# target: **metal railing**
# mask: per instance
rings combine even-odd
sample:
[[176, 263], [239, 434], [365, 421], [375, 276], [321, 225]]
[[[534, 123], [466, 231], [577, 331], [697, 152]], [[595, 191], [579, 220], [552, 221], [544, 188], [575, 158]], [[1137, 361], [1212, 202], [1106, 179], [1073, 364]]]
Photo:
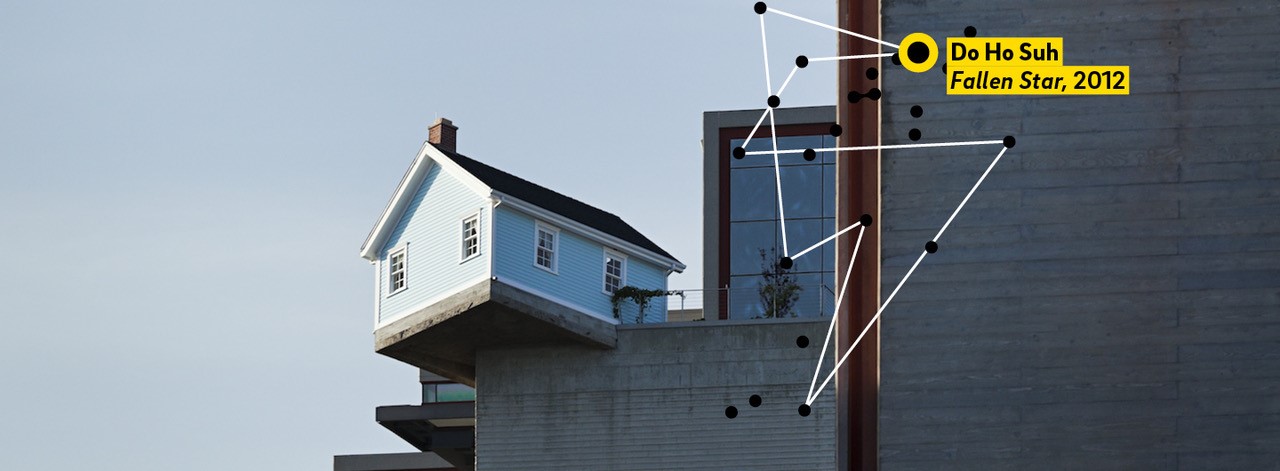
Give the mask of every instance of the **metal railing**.
[[669, 322], [704, 320], [705, 307], [710, 303], [714, 303], [720, 312], [728, 312], [728, 319], [758, 319], [804, 317], [826, 317], [834, 313], [835, 292], [828, 285], [799, 285], [791, 304], [781, 302], [781, 296], [762, 295], [761, 287], [723, 288], [710, 290], [700, 289], [671, 290], [665, 300]]

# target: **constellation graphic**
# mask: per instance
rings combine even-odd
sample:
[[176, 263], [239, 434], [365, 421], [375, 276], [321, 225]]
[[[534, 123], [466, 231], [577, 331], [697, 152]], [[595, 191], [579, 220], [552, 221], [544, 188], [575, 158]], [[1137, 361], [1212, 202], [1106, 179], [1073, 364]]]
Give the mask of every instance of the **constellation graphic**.
[[[772, 156], [775, 180], [775, 187], [783, 252], [777, 263], [782, 269], [790, 269], [799, 258], [857, 228], [858, 234], [834, 306], [837, 313], [843, 302], [866, 228], [874, 222], [869, 214], [863, 214], [857, 222], [841, 229], [805, 249], [792, 253], [788, 243], [779, 161], [779, 155], [801, 154], [806, 161], [813, 161], [818, 152], [834, 152], [838, 160], [841, 152], [993, 145], [1002, 145], [1001, 149], [932, 239], [924, 243], [924, 249], [852, 343], [839, 358], [820, 385], [817, 380], [821, 373], [827, 350], [831, 343], [837, 316], [833, 313], [804, 403], [797, 408], [800, 416], [810, 416], [813, 402], [819, 397], [847, 359], [883, 313], [924, 259], [939, 250], [938, 242], [959, 213], [1009, 149], [1017, 143], [1013, 135], [996, 140], [963, 141], [797, 149], [780, 149], [778, 145], [774, 110], [781, 105], [781, 96], [798, 71], [815, 62], [841, 61], [888, 57], [911, 72], [921, 73], [930, 69], [937, 59], [937, 44], [924, 33], [913, 33], [904, 37], [905, 51], [901, 45], [826, 24], [767, 6], [764, 2], [756, 2], [753, 9], [759, 16], [767, 100], [767, 107], [749, 133], [742, 145], [733, 149], [732, 154], [736, 160], [756, 156]], [[898, 52], [812, 58], [800, 55], [781, 86], [774, 90], [770, 70], [765, 18], [767, 12], [895, 49], [906, 53], [904, 58]], [[749, 151], [745, 150], [767, 119], [769, 123], [771, 150]], [[865, 93], [851, 91], [847, 98], [853, 104], [865, 97], [876, 102], [884, 96], [879, 88], [872, 88]], [[729, 405], [724, 413], [730, 420], [738, 416], [738, 409]], [[921, 131], [912, 128], [907, 137], [913, 142], [921, 139]], [[909, 110], [913, 118], [923, 117], [923, 108], [917, 105]], [[749, 400], [751, 407], [759, 407], [762, 401], [759, 395], [752, 395]], [[802, 336], [797, 339], [797, 347], [808, 348], [808, 337]], [[976, 37], [976, 28], [969, 26], [963, 31], [966, 37]], [[843, 130], [837, 122], [831, 129], [832, 136], [839, 136]], [[874, 79], [879, 73], [870, 68], [868, 78]]]

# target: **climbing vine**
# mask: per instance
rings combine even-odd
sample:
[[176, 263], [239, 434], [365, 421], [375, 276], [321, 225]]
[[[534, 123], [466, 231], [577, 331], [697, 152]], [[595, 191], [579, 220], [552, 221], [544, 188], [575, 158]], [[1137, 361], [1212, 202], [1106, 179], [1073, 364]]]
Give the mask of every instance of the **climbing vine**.
[[654, 297], [665, 296], [674, 293], [670, 291], [651, 289], [642, 289], [629, 285], [620, 288], [614, 292], [611, 299], [613, 315], [620, 319], [621, 303], [628, 300], [633, 302], [637, 305], [638, 309], [637, 323], [644, 323], [644, 313], [648, 305]]

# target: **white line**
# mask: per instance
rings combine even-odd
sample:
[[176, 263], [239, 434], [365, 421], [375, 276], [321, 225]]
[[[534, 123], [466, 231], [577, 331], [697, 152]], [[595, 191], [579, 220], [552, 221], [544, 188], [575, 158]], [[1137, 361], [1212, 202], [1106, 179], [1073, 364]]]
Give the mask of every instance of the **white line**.
[[[842, 357], [817, 391], [812, 393], [806, 404], [811, 404], [820, 394], [822, 390], [839, 369], [841, 365], [847, 358], [873, 324], [879, 320], [881, 314], [893, 299], [904, 284], [928, 253], [926, 249], [918, 258], [904, 277], [898, 284], [857, 338]], [[935, 243], [937, 241], [955, 216], [964, 205], [1005, 153], [1009, 148], [1005, 147], [997, 156], [972, 188], [968, 194], [953, 213], [947, 222], [934, 238]]]
[[778, 90], [774, 95], [781, 97], [782, 94], [791, 80], [794, 75], [799, 68], [797, 65], [791, 71], [787, 77], [784, 82]]
[[770, 96], [773, 95], [770, 76], [769, 68], [767, 44], [765, 30], [764, 15], [759, 15], [761, 32], [762, 45], [767, 92], [766, 96]]
[[838, 56], [814, 58], [809, 59], [809, 63], [819, 62], [864, 59], [883, 57], [890, 57], [895, 53], [879, 53], [875, 54], [854, 55], [846, 56]]
[[859, 233], [854, 249], [850, 258], [849, 265], [840, 290], [837, 297], [835, 307], [826, 337], [823, 344], [823, 348], [819, 356], [819, 360], [815, 368], [809, 391], [806, 397], [812, 396], [827, 348], [830, 342], [834, 327], [836, 325], [840, 306], [845, 295], [862, 238], [865, 232], [865, 226], [863, 226]]
[[764, 120], [770, 113], [770, 109], [767, 107], [747, 137], [745, 141], [741, 146], [745, 149], [752, 139]]
[[[987, 141], [968, 141], [937, 143], [891, 145], [827, 148], [813, 149], [817, 152], [878, 150], [920, 148], [945, 147], [966, 146], [1000, 144], [1004, 144], [1002, 140], [991, 140]], [[803, 153], [806, 149], [789, 149], [776, 151], [779, 154], [798, 154]], [[746, 152], [746, 155], [763, 155], [772, 154], [775, 152], [769, 151], [754, 151], [752, 152]]]
[[959, 212], [969, 200], [976, 190], [982, 183], [1008, 149], [1008, 147], [1004, 147], [984, 172], [961, 202], [953, 212], [933, 239], [933, 241], [937, 242]]
[[878, 43], [895, 48], [900, 48], [899, 45], [854, 32], [829, 25], [769, 7], [767, 11], [778, 14], [814, 25], [838, 32]]
[[885, 308], [887, 307], [898, 292], [928, 253], [927, 251], [923, 251], [904, 277], [898, 284], [882, 306], [878, 309], [876, 313], [845, 353], [843, 355], [818, 389], [806, 400], [806, 404], [811, 405], [814, 400], [820, 395], [822, 391], [859, 343], [872, 326], [877, 322]]
[[850, 230], [855, 227], [861, 225], [860, 221], [855, 223], [818, 242], [811, 246], [792, 256], [791, 256], [793, 260], [797, 259], [805, 254], [826, 243]]
[[778, 152], [775, 118], [772, 109], [770, 109], [770, 119], [771, 135], [774, 153], [773, 161], [774, 159], [775, 178], [778, 200], [779, 215], [784, 252], [784, 256], [789, 256], [789, 251], [787, 243], [787, 232], [782, 190], [780, 179], [780, 174], [777, 150]]

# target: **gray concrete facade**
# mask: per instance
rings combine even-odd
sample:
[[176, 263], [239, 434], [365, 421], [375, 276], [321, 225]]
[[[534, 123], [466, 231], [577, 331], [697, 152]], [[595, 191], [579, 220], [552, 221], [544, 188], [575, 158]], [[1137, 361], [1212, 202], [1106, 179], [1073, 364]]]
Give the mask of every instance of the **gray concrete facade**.
[[[835, 455], [833, 394], [822, 395], [814, 405], [812, 415], [802, 418], [796, 410], [804, 401], [827, 326], [827, 320], [766, 321], [735, 321], [619, 326], [616, 350], [602, 350], [576, 345], [480, 350], [477, 355], [477, 469], [487, 471], [542, 469], [643, 470], [697, 469], [701, 470], [832, 469]], [[808, 348], [798, 348], [796, 338], [804, 334], [812, 340]], [[724, 415], [727, 406], [736, 406], [739, 415], [731, 420]], [[763, 398], [759, 408], [748, 405], [753, 393]]]
[[[1133, 92], [1123, 97], [946, 97], [940, 68], [918, 75], [884, 62], [884, 144], [905, 143], [909, 129], [920, 128], [923, 142], [994, 139], [1013, 134], [1018, 140], [940, 240], [941, 251], [927, 257], [883, 315], [879, 444], [882, 470], [1093, 469], [1195, 470], [1214, 469], [1280, 469], [1280, 127], [1280, 1], [1027, 2], [1023, 1], [883, 1], [883, 24], [887, 39], [922, 30], [940, 42], [974, 25], [980, 36], [1061, 36], [1067, 65], [1131, 65]], [[884, 151], [883, 164], [883, 293], [888, 294], [1000, 149], [988, 147]], [[921, 119], [908, 115], [912, 104], [925, 108]]]
[[358, 455], [339, 455], [334, 457], [334, 471], [414, 471], [451, 470], [455, 469], [448, 462], [433, 453], [418, 452], [416, 453], [397, 453]]

